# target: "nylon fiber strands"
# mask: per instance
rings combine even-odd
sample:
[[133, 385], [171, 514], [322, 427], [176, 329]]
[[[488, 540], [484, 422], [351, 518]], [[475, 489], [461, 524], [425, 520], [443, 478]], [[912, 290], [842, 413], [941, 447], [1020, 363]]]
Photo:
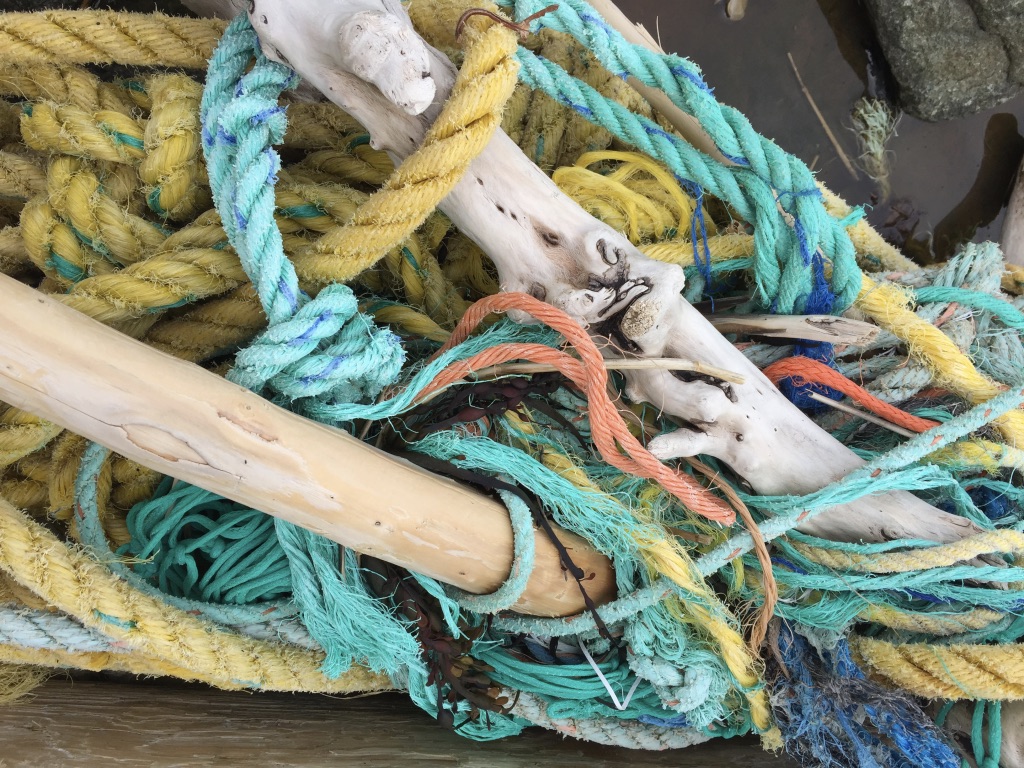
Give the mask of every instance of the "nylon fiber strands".
[[[20, 116], [0, 154], [0, 194], [18, 221], [0, 234], [0, 270], [170, 354], [210, 367], [284, 406], [499, 495], [516, 531], [516, 562], [508, 582], [490, 596], [467, 596], [423, 576], [346, 552], [319, 536], [150, 472], [14, 408], [0, 414], [0, 661], [9, 665], [125, 670], [195, 679], [226, 688], [343, 691], [399, 687], [428, 713], [471, 739], [501, 739], [534, 724], [603, 743], [655, 750], [756, 731], [769, 749], [784, 745], [808, 765], [960, 765], [952, 744], [924, 715], [923, 700], [976, 701], [971, 754], [992, 765], [1002, 701], [1018, 698], [1020, 517], [1021, 298], [994, 245], [968, 246], [945, 266], [917, 269], [868, 228], [857, 212], [818, 187], [804, 165], [755, 133], [741, 115], [717, 103], [692, 62], [632, 47], [583, 2], [563, 2], [531, 23], [546, 29], [522, 42], [500, 23], [468, 28], [463, 51], [454, 42], [455, 22], [470, 5], [456, 0], [414, 0], [410, 10], [421, 35], [463, 61], [454, 94], [423, 148], [397, 169], [369, 146], [365, 131], [334, 107], [290, 101], [296, 74], [263, 58], [246, 19], [233, 21], [213, 52], [214, 22], [195, 22], [192, 49], [139, 41], [194, 21], [78, 12], [0, 16], [2, 33], [33, 43], [0, 48], [0, 90]], [[641, 440], [669, 426], [649, 406], [617, 406], [607, 393], [610, 378], [588, 336], [563, 314], [522, 295], [497, 295], [496, 275], [483, 254], [434, 209], [499, 124], [569, 193], [656, 258], [685, 267], [688, 299], [738, 305], [737, 312], [838, 312], [851, 306], [885, 330], [861, 346], [806, 343], [772, 347], [737, 337], [736, 344], [824, 427], [865, 456], [866, 467], [805, 498], [751, 497], [708, 459], [679, 474], [653, 462]], [[615, 561], [619, 598], [581, 616], [542, 620], [511, 614], [531, 569], [532, 528], [551, 520], [586, 538]], [[792, 530], [807, 515], [880, 489], [911, 489], [986, 531], [952, 546], [910, 540], [868, 545], [822, 541]], [[694, 151], [623, 82], [623, 74], [659, 88], [702, 125], [728, 163]], [[530, 327], [498, 319], [471, 333], [490, 312], [525, 308], [544, 322]], [[875, 420], [822, 407], [811, 393], [834, 399], [842, 392]], [[129, 78], [101, 77], [79, 65], [115, 63], [143, 67]], [[543, 372], [482, 375], [519, 358], [540, 363]], [[525, 1], [510, 9], [519, 20], [543, 10]], [[201, 68], [213, 55], [207, 78], [164, 69]], [[716, 524], [736, 514], [746, 530]]]

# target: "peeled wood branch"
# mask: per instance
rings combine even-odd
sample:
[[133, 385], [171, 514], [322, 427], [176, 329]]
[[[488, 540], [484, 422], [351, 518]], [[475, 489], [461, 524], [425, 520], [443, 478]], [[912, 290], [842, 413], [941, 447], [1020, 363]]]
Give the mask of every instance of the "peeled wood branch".
[[[512, 566], [512, 533], [506, 508], [490, 498], [367, 446], [345, 433], [298, 417], [199, 367], [164, 354], [97, 323], [4, 275], [0, 277], [0, 381], [0, 400], [53, 421], [146, 466], [309, 529], [356, 550], [420, 572], [475, 593], [490, 593], [505, 581]], [[553, 544], [541, 533], [536, 534], [537, 564], [518, 610], [539, 615], [576, 614], [585, 608], [578, 585], [564, 573]], [[605, 602], [615, 595], [612, 565], [580, 538], [561, 530], [557, 534], [588, 577], [585, 588], [597, 603]]]
[[[497, 265], [502, 289], [529, 292], [567, 311], [598, 338], [602, 347], [629, 356], [685, 358], [739, 373], [746, 380], [740, 386], [696, 378], [685, 382], [668, 371], [627, 372], [627, 396], [649, 403], [690, 426], [655, 438], [650, 448], [664, 459], [705, 453], [727, 462], [761, 494], [800, 494], [817, 490], [860, 466], [863, 461], [804, 416], [681, 296], [683, 270], [645, 257], [620, 234], [588, 215], [549, 180], [504, 133], [498, 132], [441, 207], [462, 231], [477, 242]], [[267, 55], [295, 68], [306, 81], [362, 123], [372, 134], [373, 143], [400, 161], [418, 146], [456, 79], [451, 62], [416, 35], [403, 7], [395, 0], [340, 0], [329, 5], [317, 0], [256, 0], [249, 13]], [[828, 511], [800, 527], [802, 531], [837, 540], [918, 538], [947, 542], [978, 531], [968, 520], [939, 511], [907, 492], [865, 498]], [[417, 104], [428, 79], [435, 89], [432, 103], [420, 112]], [[355, 36], [362, 42], [357, 50], [344, 45]], [[402, 29], [400, 45], [394, 45], [396, 27]]]

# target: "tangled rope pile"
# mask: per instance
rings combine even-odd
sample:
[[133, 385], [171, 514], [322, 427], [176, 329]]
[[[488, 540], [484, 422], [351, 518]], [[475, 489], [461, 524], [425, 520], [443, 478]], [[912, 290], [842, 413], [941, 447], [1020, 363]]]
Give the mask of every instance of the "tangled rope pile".
[[[970, 245], [944, 266], [913, 266], [734, 110], [717, 104], [693, 63], [629, 46], [584, 3], [568, 0], [533, 24], [546, 28], [523, 45], [502, 25], [471, 26], [455, 91], [421, 149], [395, 170], [352, 119], [330, 106], [289, 101], [296, 74], [264, 58], [247, 19], [224, 25], [165, 17], [69, 13], [0, 16], [0, 152], [0, 271], [163, 351], [209, 367], [283, 406], [499, 495], [516, 529], [516, 566], [494, 595], [474, 596], [340, 548], [317, 535], [169, 480], [13, 407], [0, 415], [0, 661], [24, 673], [5, 692], [21, 693], [43, 667], [123, 670], [202, 681], [219, 687], [322, 691], [404, 689], [420, 707], [472, 739], [504, 738], [534, 723], [585, 739], [640, 748], [678, 747], [748, 732], [820, 765], [960, 765], [960, 756], [921, 708], [921, 699], [976, 702], [972, 746], [979, 763], [997, 764], [999, 703], [1024, 697], [1019, 559], [1024, 549], [1024, 413], [1024, 283], [991, 244]], [[641, 441], [668, 426], [651, 408], [618, 405], [608, 396], [609, 374], [589, 336], [560, 311], [524, 295], [500, 294], [490, 262], [435, 209], [498, 127], [498, 123], [586, 209], [624, 233], [649, 256], [685, 267], [689, 299], [740, 297], [738, 311], [855, 311], [884, 330], [864, 346], [738, 344], [743, 352], [868, 464], [804, 498], [746, 495], [712, 459], [673, 469], [654, 460]], [[533, 528], [552, 520], [614, 558], [619, 599], [568, 619], [534, 619], [509, 613], [529, 577]], [[840, 544], [799, 534], [794, 527], [832, 505], [894, 489], [912, 490], [986, 531], [959, 543]], [[658, 88], [700, 121], [730, 164], [719, 164], [681, 141], [622, 81], [627, 74]], [[459, 0], [413, 0], [412, 16], [430, 43], [450, 49]], [[77, 63], [201, 69], [213, 56], [205, 84], [185, 74], [143, 70], [130, 79], [105, 81]], [[835, 398], [841, 392], [912, 437], [809, 401], [814, 390]], [[471, 373], [523, 358], [544, 364], [551, 372], [476, 379]], [[489, 314], [524, 309], [541, 323], [523, 327], [501, 319], [474, 333]], [[515, 18], [535, 16], [541, 5], [520, 0]]]

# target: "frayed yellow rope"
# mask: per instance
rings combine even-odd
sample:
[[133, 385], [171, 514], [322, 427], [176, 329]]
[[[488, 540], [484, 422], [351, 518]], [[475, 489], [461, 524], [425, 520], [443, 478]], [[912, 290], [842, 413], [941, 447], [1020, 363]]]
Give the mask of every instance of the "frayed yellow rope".
[[155, 597], [137, 591], [81, 551], [68, 547], [42, 526], [30, 520], [4, 499], [0, 499], [0, 567], [20, 584], [36, 593], [48, 604], [131, 649], [145, 659], [156, 659], [196, 678], [267, 690], [332, 692], [387, 689], [389, 681], [358, 666], [336, 680], [326, 678], [319, 670], [322, 654], [236, 635], [170, 606]]

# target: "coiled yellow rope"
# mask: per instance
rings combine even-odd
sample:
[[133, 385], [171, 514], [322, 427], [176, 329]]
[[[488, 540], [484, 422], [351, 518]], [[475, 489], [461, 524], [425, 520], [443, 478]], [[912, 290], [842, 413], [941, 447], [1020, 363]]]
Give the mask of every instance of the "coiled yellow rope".
[[988, 645], [895, 644], [867, 637], [851, 637], [850, 648], [868, 669], [888, 682], [914, 695], [932, 699], [963, 700], [1024, 700], [1024, 644]]

